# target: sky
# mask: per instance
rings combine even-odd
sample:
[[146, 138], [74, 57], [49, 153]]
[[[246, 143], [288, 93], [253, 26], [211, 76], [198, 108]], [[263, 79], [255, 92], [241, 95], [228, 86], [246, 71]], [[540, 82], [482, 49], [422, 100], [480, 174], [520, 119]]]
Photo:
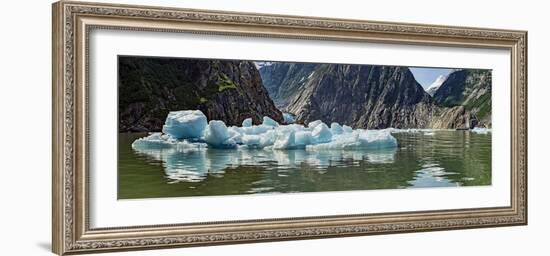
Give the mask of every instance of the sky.
[[454, 69], [440, 68], [415, 68], [411, 67], [410, 69], [418, 83], [425, 89], [427, 89], [440, 75], [446, 76], [451, 73]]

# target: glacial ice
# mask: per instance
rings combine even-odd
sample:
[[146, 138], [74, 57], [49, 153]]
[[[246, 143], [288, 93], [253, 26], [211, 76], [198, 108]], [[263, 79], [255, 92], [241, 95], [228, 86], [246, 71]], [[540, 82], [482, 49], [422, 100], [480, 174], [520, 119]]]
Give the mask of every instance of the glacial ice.
[[338, 124], [339, 123], [334, 122], [330, 124], [332, 125], [331, 126], [330, 128], [333, 135], [338, 135], [344, 133], [344, 131], [343, 127]]
[[308, 123], [308, 128], [314, 129], [312, 128], [314, 128], [318, 125], [322, 123], [322, 121], [320, 120], [316, 120]]
[[391, 135], [392, 129], [376, 130], [353, 129], [349, 126], [333, 123], [329, 126], [319, 120], [310, 122], [307, 127], [297, 124], [290, 124], [282, 125], [268, 117], [264, 117], [261, 125], [252, 125], [252, 119], [245, 119], [241, 127], [235, 126], [227, 127], [224, 122], [217, 120], [211, 120], [207, 124], [205, 115], [198, 111], [187, 111], [170, 112], [163, 128], [163, 133], [153, 133], [146, 137], [136, 140], [131, 146], [136, 150], [156, 150], [160, 149], [191, 150], [201, 150], [207, 148], [236, 149], [263, 149], [267, 150], [290, 149], [322, 150], [333, 149], [374, 149], [397, 148], [397, 140]]
[[275, 127], [279, 126], [279, 123], [278, 123], [274, 120], [269, 117], [265, 116], [264, 115], [262, 125]]
[[243, 120], [242, 125], [242, 127], [248, 127], [252, 126], [253, 122], [252, 124], [252, 118], [245, 118], [247, 119]]
[[186, 110], [180, 111], [170, 112], [167, 117], [165, 124], [162, 129], [163, 133], [168, 134], [177, 139], [198, 138], [202, 136], [205, 129], [207, 125], [207, 119], [205, 115], [199, 110]]
[[292, 114], [283, 112], [283, 118], [285, 123], [287, 124], [291, 124], [295, 123], [295, 118]]
[[315, 144], [326, 143], [331, 141], [332, 139], [332, 133], [329, 127], [324, 123], [320, 123], [313, 128], [312, 135], [312, 142]]
[[487, 134], [492, 131], [490, 130], [492, 129], [477, 127], [475, 127], [475, 128], [471, 130], [471, 132], [479, 134]]
[[158, 133], [153, 133], [149, 135], [149, 136], [135, 140], [132, 145], [132, 148], [136, 150], [146, 151], [151, 150], [155, 151], [162, 150], [168, 150], [189, 151], [193, 151], [202, 150], [207, 148], [207, 144], [199, 142], [191, 142], [187, 140], [178, 140], [171, 136], [166, 134]]
[[353, 131], [352, 127], [345, 125], [343, 125], [342, 128], [345, 133], [351, 133]]
[[353, 131], [350, 133], [344, 133], [339, 135], [335, 135], [330, 142], [326, 143], [312, 144], [307, 146], [306, 149], [311, 150], [323, 150], [346, 149], [384, 149], [397, 147], [397, 141], [391, 134], [389, 130], [368, 130], [358, 129]]
[[204, 132], [204, 141], [209, 145], [215, 148], [232, 148], [236, 146], [235, 141], [231, 138], [229, 130], [223, 121], [216, 120], [211, 120], [208, 125]]

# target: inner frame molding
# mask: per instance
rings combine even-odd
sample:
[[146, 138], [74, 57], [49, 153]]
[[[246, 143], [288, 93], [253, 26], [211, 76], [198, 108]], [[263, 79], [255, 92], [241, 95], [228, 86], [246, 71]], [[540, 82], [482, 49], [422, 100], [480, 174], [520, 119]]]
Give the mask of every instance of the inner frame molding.
[[[53, 106], [52, 135], [52, 186], [53, 206], [52, 249], [55, 253], [60, 254], [207, 245], [365, 235], [519, 225], [527, 225], [527, 31], [520, 31], [352, 20], [199, 10], [62, 1], [53, 4], [52, 83]], [[92, 229], [89, 224], [89, 195], [88, 191], [89, 173], [89, 109], [88, 102], [89, 32], [95, 29], [125, 30], [226, 35], [275, 38], [367, 42], [396, 44], [504, 49], [511, 51], [511, 164], [511, 205], [507, 207], [475, 208], [466, 209], [324, 216], [201, 223], [177, 223], [166, 225], [102, 228]]]

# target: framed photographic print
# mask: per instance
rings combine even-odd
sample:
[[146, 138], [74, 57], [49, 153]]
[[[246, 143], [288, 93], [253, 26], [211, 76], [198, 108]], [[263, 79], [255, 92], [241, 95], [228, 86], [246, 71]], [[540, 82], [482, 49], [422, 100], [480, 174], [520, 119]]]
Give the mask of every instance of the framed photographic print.
[[527, 224], [527, 31], [520, 31], [259, 14], [61, 1], [53, 6], [53, 252], [61, 254], [206, 245], [488, 227]]

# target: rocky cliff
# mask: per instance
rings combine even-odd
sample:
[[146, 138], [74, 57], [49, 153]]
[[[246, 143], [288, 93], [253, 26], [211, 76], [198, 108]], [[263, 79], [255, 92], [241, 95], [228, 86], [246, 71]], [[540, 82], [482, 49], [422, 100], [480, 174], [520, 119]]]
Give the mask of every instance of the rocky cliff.
[[317, 68], [300, 93], [296, 94], [287, 108], [289, 112], [296, 114], [298, 121], [307, 122], [319, 119], [325, 122], [337, 122], [360, 128], [377, 129], [389, 127], [402, 128], [417, 128], [428, 127], [436, 110], [431, 98], [416, 81], [408, 68], [402, 67], [359, 65], [346, 65], [322, 64]]
[[259, 73], [253, 63], [247, 61], [210, 60], [171, 58], [119, 57], [119, 80], [118, 84], [119, 98], [119, 132], [152, 131], [160, 131], [169, 111], [192, 109], [202, 110], [209, 120], [215, 119], [222, 120], [229, 125], [240, 125], [245, 118], [252, 117], [255, 123], [260, 123], [263, 116], [268, 116], [279, 122], [283, 120], [282, 114], [275, 106], [264, 87]]
[[[479, 113], [483, 111], [489, 111], [488, 123], [490, 120], [490, 108], [473, 108], [467, 103], [475, 101], [463, 101], [450, 104], [435, 99], [418, 84], [409, 69], [405, 67], [366, 65], [324, 64], [275, 63], [269, 66], [261, 67], [260, 72], [265, 85], [276, 105], [284, 111], [295, 114], [298, 122], [305, 123], [315, 120], [321, 120], [325, 122], [337, 122], [359, 128], [377, 129], [390, 127], [401, 128], [428, 128], [457, 129], [471, 128], [479, 124]], [[453, 86], [452, 81], [459, 83], [454, 76], [450, 76], [450, 80], [441, 78], [436, 87], [442, 87], [444, 91]], [[469, 76], [461, 82], [477, 80]], [[469, 90], [481, 95], [482, 90]], [[435, 95], [439, 88], [431, 92]], [[468, 84], [465, 88], [471, 88]]]
[[264, 85], [278, 108], [283, 109], [288, 106], [294, 95], [302, 90], [315, 71], [321, 64], [297, 63], [289, 63], [275, 62], [270, 65], [263, 66], [259, 69]]
[[477, 126], [491, 127], [491, 94], [492, 76], [490, 70], [468, 69], [453, 71], [441, 85], [432, 98], [440, 105], [447, 107], [463, 106], [465, 110], [470, 112], [474, 118], [478, 120]]

